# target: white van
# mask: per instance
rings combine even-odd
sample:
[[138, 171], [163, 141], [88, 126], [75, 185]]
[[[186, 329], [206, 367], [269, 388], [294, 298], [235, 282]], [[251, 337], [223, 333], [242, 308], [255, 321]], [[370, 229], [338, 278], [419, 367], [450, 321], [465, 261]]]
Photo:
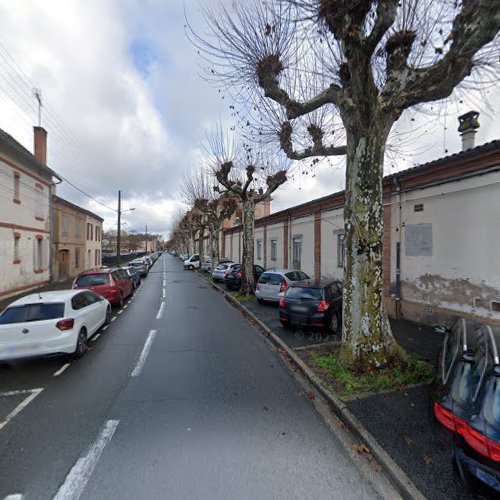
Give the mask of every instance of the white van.
[[188, 259], [183, 262], [184, 269], [195, 270], [193, 269], [198, 269], [200, 266], [200, 261], [199, 254], [194, 254]]

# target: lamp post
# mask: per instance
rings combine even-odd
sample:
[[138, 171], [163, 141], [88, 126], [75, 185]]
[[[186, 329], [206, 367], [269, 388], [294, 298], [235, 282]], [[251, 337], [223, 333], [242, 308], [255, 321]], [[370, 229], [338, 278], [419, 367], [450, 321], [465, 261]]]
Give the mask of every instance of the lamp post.
[[121, 209], [121, 192], [119, 189], [118, 194], [118, 208], [117, 212], [118, 216], [117, 235], [117, 262], [119, 266], [121, 263], [121, 216], [122, 212], [135, 210], [135, 208], [132, 208], [124, 210]]

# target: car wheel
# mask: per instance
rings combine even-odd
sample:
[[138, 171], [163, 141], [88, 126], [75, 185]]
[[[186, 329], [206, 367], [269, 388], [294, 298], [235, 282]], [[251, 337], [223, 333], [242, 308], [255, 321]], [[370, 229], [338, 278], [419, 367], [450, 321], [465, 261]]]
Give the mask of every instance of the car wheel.
[[74, 350], [73, 357], [76, 358], [80, 358], [84, 355], [87, 350], [88, 346], [87, 345], [87, 332], [85, 328], [81, 328], [81, 329], [78, 335], [75, 351]]
[[104, 324], [105, 326], [110, 324], [112, 316], [111, 307], [107, 307], [106, 313], [105, 320]]
[[194, 266], [192, 265], [190, 265], [189, 268], [189, 270], [193, 271], [194, 270]]
[[266, 302], [262, 299], [261, 298], [257, 298], [257, 302], [262, 305]]
[[339, 322], [337, 313], [333, 313], [331, 319], [330, 318], [329, 328], [330, 332], [334, 335], [336, 335], [339, 329]]
[[120, 292], [118, 305], [120, 306], [118, 307], [123, 307], [124, 303], [124, 299], [123, 294], [124, 293]]

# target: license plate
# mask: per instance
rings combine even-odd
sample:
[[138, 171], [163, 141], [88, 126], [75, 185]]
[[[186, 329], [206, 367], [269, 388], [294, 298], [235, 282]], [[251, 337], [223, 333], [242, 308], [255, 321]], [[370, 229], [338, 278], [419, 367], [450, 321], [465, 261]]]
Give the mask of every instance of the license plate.
[[295, 312], [300, 312], [304, 313], [308, 311], [308, 308], [305, 306], [295, 306], [290, 309]]

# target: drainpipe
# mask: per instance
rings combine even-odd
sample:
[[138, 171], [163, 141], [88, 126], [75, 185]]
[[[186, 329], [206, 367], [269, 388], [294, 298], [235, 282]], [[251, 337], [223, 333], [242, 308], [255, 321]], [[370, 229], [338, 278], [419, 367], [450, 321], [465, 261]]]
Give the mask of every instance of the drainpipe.
[[401, 241], [402, 219], [401, 187], [400, 182], [398, 177], [394, 177], [394, 184], [397, 190], [398, 202], [398, 221], [397, 230], [396, 253], [396, 317], [401, 317]]
[[54, 218], [55, 216], [53, 202], [53, 197], [56, 193], [56, 186], [62, 182], [62, 179], [57, 182], [53, 182], [51, 185], [49, 195], [49, 219], [50, 217], [49, 226], [49, 282], [52, 284], [54, 281], [54, 263], [53, 261], [55, 253], [54, 250], [55, 242], [54, 225], [55, 221]]

